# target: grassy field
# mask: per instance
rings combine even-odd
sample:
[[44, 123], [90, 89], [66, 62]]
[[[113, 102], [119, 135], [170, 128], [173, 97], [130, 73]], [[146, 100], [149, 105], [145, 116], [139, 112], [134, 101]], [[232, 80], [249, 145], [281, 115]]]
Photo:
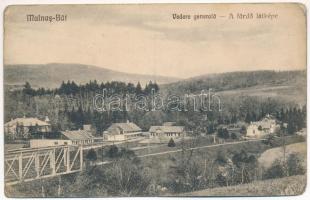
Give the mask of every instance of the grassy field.
[[266, 86], [262, 85], [264, 86], [257, 86], [251, 87], [232, 90], [229, 90], [218, 92], [218, 96], [219, 95], [223, 97], [226, 97], [239, 95], [240, 96], [244, 95], [257, 97], [260, 98], [265, 98], [272, 97], [284, 100], [287, 102], [295, 101], [293, 102], [300, 104], [305, 104], [306, 102], [306, 87], [303, 85], [290, 85], [270, 86]]
[[268, 196], [291, 195], [301, 195], [305, 191], [306, 183], [306, 175], [297, 175], [299, 176], [294, 176], [277, 179], [273, 179], [262, 181], [253, 182], [253, 183], [234, 186], [208, 189], [179, 195], [181, 196]]
[[[147, 148], [143, 149], [135, 150], [136, 155], [141, 156], [139, 155], [144, 155], [152, 153], [158, 153], [167, 151], [171, 151], [184, 148], [184, 149], [188, 149], [194, 147], [198, 147], [210, 145], [214, 145], [213, 140], [212, 138], [208, 137], [199, 137], [189, 140], [185, 141], [183, 146], [181, 142], [176, 142], [176, 146], [172, 148], [173, 147], [168, 147], [167, 145], [163, 145], [155, 146], [149, 149]], [[300, 136], [294, 135], [295, 136], [287, 137], [286, 142], [288, 145], [294, 143], [303, 142], [304, 138]], [[249, 152], [254, 153], [261, 152], [259, 151], [255, 151], [258, 149], [255, 147], [258, 143], [258, 147], [262, 146], [261, 143], [263, 142], [259, 141], [255, 142], [251, 141], [252, 142], [248, 142], [252, 145], [252, 150], [249, 150]], [[274, 146], [281, 146], [281, 138], [276, 138], [274, 142]], [[231, 150], [235, 148], [230, 144], [227, 145], [227, 150]], [[226, 147], [221, 146], [218, 148], [222, 149], [226, 149]], [[225, 141], [228, 142], [236, 142], [240, 140], [236, 140], [234, 141]], [[240, 146], [244, 145], [247, 146], [246, 143], [238, 145]], [[263, 149], [271, 148], [267, 146]], [[205, 150], [202, 151], [209, 151], [209, 149]], [[216, 148], [218, 147], [213, 147]]]
[[[270, 167], [274, 161], [274, 160], [279, 159], [283, 157], [283, 147], [275, 147], [277, 148], [273, 148], [266, 151], [258, 158], [259, 164], [265, 168], [266, 168]], [[302, 143], [297, 143], [291, 144], [286, 146], [286, 157], [293, 153], [296, 153], [302, 156], [303, 164], [305, 168], [306, 165], [306, 161], [307, 155], [306, 157], [307, 151], [307, 147], [306, 142], [300, 142]]]

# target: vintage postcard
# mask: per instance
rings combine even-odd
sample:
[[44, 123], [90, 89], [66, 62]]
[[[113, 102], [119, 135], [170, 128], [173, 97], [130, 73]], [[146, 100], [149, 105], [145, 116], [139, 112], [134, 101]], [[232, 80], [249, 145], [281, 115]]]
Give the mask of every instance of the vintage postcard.
[[4, 65], [3, 69], [4, 105], [4, 187], [6, 197], [110, 197], [207, 196], [262, 196], [301, 195], [305, 191], [307, 162], [306, 126], [307, 108], [307, 52], [306, 9], [304, 5], [296, 3], [247, 4], [144, 4], [58, 5], [11, 5], [4, 10]]

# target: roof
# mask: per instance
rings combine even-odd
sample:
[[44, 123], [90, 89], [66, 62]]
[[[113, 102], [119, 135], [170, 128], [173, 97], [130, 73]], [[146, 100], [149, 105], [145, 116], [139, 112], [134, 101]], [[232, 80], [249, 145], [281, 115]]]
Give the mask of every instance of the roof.
[[110, 134], [112, 134], [118, 131], [114, 131], [117, 129], [123, 130], [125, 132], [138, 132], [142, 131], [142, 129], [136, 125], [137, 124], [130, 122], [126, 122], [128, 123], [113, 123], [107, 130], [107, 132]]
[[157, 132], [155, 131], [159, 130], [163, 132], [168, 132], [166, 133], [171, 132], [175, 133], [178, 132], [183, 132], [184, 130], [184, 126], [151, 126], [149, 130], [149, 132]]
[[163, 126], [172, 126], [176, 124], [176, 122], [165, 122], [164, 121]]
[[61, 133], [66, 137], [71, 140], [85, 140], [92, 139], [95, 137], [93, 136], [92, 136], [91, 132], [83, 130], [76, 130], [72, 131], [62, 131]]
[[276, 120], [271, 117], [273, 116], [268, 115], [268, 116], [264, 118], [260, 121], [254, 122], [251, 123], [251, 125], [261, 126], [263, 130], [264, 129], [268, 129], [272, 127], [272, 125], [275, 125], [276, 124]]
[[227, 128], [227, 131], [230, 132], [239, 133], [241, 129], [242, 128]]
[[37, 126], [35, 125], [42, 126], [50, 126], [50, 124], [44, 121], [40, 120], [36, 118], [27, 118], [23, 117], [25, 118], [17, 118], [6, 123], [5, 122], [5, 126], [13, 126], [18, 124], [26, 127], [33, 126]]

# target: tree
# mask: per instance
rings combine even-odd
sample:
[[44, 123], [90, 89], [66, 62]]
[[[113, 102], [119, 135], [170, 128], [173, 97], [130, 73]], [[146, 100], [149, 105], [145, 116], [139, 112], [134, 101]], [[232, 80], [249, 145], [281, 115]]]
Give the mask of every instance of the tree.
[[233, 132], [231, 135], [231, 139], [237, 139], [238, 138], [236, 133]]
[[228, 139], [230, 136], [229, 137], [229, 133], [227, 129], [228, 128], [223, 128], [221, 127], [218, 129], [217, 136], [224, 139]]
[[269, 134], [267, 138], [265, 138], [267, 139], [262, 141], [262, 142], [267, 145], [272, 146], [275, 144], [275, 136], [273, 134]]
[[33, 96], [36, 94], [34, 88], [33, 90], [29, 82], [26, 82], [24, 86], [23, 93], [28, 95]]
[[87, 160], [91, 162], [89, 163], [92, 163], [97, 160], [97, 154], [95, 150], [94, 149], [90, 149], [87, 154], [86, 157]]
[[241, 152], [233, 154], [232, 161], [236, 167], [236, 173], [241, 175], [236, 177], [242, 178], [234, 181], [242, 183], [252, 181], [254, 178], [255, 172], [255, 168], [257, 164], [257, 160], [255, 156], [254, 155], [250, 155], [244, 150], [241, 151]]
[[299, 154], [295, 153], [291, 153], [293, 154], [290, 154], [287, 160], [287, 162], [288, 172], [289, 176], [298, 175], [304, 174], [305, 172], [305, 170], [302, 163], [302, 159]]
[[261, 125], [259, 125], [258, 128], [259, 131], [262, 131], [263, 130]]
[[250, 123], [252, 121], [252, 117], [251, 117], [250, 113], [246, 113], [245, 122]]
[[290, 134], [294, 134], [296, 132], [296, 128], [293, 121], [291, 120], [288, 121], [287, 129], [287, 133]]
[[246, 135], [247, 131], [246, 127], [243, 125], [240, 130], [240, 132], [242, 135]]
[[136, 88], [136, 94], [142, 94], [142, 88], [140, 82], [138, 82]]
[[113, 158], [117, 157], [119, 152], [118, 147], [116, 145], [112, 145], [112, 147], [111, 145], [107, 153], [107, 155], [108, 157]]
[[271, 167], [267, 169], [263, 176], [266, 179], [280, 178], [284, 177], [286, 173], [285, 174], [285, 170], [283, 164], [280, 160], [279, 161], [278, 159], [274, 161]]
[[169, 142], [168, 143], [168, 147], [175, 147], [176, 145], [173, 139], [171, 138]]
[[172, 191], [177, 193], [184, 192], [188, 192], [196, 190], [201, 188], [201, 185], [203, 185], [205, 181], [205, 177], [201, 177], [206, 174], [204, 174], [202, 169], [196, 160], [192, 158], [193, 154], [193, 150], [187, 151], [183, 149], [180, 157], [172, 158], [171, 157], [171, 161], [173, 161], [174, 165], [170, 167], [169, 174], [168, 172], [169, 180], [170, 180], [167, 185]]
[[118, 159], [114, 159], [110, 164], [103, 167], [99, 167], [87, 168], [77, 175], [77, 177], [72, 180], [64, 187], [65, 193], [72, 194], [82, 197], [85, 196], [101, 197], [106, 196], [148, 196], [150, 191], [151, 178], [149, 173], [140, 162], [137, 162], [138, 157], [127, 157], [125, 153], [124, 156]]
[[[137, 162], [138, 158], [135, 156], [131, 157], [123, 156], [113, 162], [110, 167], [106, 167], [104, 174], [105, 180], [104, 185], [108, 193], [114, 196], [130, 196], [147, 195], [149, 190], [148, 189], [151, 182], [151, 178], [149, 174], [143, 167], [140, 162]], [[103, 183], [99, 183], [100, 186]]]

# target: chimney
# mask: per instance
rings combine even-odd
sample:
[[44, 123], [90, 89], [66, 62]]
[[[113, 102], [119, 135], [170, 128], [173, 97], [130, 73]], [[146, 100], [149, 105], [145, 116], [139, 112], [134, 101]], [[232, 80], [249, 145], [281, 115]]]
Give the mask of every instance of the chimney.
[[87, 131], [91, 131], [91, 125], [89, 124], [84, 124], [83, 126], [83, 130]]
[[49, 116], [45, 116], [45, 122], [50, 122], [50, 121], [48, 117]]

